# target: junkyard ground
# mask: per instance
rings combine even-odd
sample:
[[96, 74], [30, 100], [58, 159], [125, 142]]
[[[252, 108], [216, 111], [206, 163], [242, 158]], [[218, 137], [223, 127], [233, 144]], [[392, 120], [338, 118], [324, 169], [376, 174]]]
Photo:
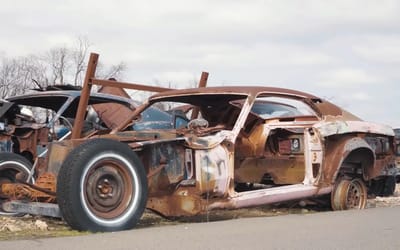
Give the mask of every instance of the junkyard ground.
[[[181, 223], [192, 222], [192, 223], [242, 218], [248, 217], [275, 216], [298, 213], [313, 213], [326, 211], [329, 208], [322, 208], [315, 203], [311, 202], [305, 203], [306, 202], [295, 202], [291, 203], [286, 203], [281, 205], [267, 206], [246, 209], [228, 210], [223, 210], [211, 211], [207, 214], [190, 218], [171, 220], [161, 217], [149, 211], [145, 212], [137, 227], [139, 228], [159, 226], [172, 225]], [[88, 234], [88, 232], [80, 232], [71, 230], [65, 222], [59, 219], [37, 216], [26, 215], [20, 217], [0, 216], [0, 240], [34, 239], [36, 238], [55, 237], [70, 236]], [[400, 206], [400, 184], [397, 184], [395, 194], [390, 197], [377, 197], [373, 199], [368, 199], [367, 208], [382, 207]]]

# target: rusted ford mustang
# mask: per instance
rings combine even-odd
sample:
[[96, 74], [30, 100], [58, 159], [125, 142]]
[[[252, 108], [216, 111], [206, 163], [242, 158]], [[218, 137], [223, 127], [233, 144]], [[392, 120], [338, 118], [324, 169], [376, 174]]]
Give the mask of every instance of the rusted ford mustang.
[[[312, 198], [329, 199], [333, 210], [360, 209], [365, 207], [368, 194], [379, 193], [390, 184], [395, 172], [394, 131], [388, 126], [365, 122], [329, 102], [310, 94], [281, 88], [263, 87], [230, 87], [213, 87], [166, 91], [154, 95], [124, 118], [112, 131], [97, 134], [85, 139], [79, 139], [80, 130], [79, 125], [86, 107], [85, 100], [81, 99], [71, 139], [52, 143], [49, 150], [49, 171], [57, 174], [56, 199], [62, 216], [71, 227], [78, 230], [113, 231], [133, 228], [147, 208], [167, 217], [190, 216], [216, 209], [231, 209]], [[179, 113], [178, 120], [184, 113], [190, 121], [174, 128], [133, 131], [132, 124], [141, 120], [145, 111], [154, 106]], [[92, 85], [99, 84], [126, 87], [126, 84], [95, 79], [93, 70], [87, 74], [82, 96], [89, 93]]]
[[[132, 228], [140, 217], [145, 207], [169, 217], [193, 215], [220, 208], [238, 208], [331, 194], [331, 206], [336, 210], [365, 207], [369, 187], [373, 188], [373, 183], [389, 177], [394, 167], [393, 130], [389, 127], [365, 122], [332, 104], [312, 95], [285, 89], [261, 87], [210, 87], [166, 92], [151, 97], [145, 105], [138, 108], [131, 117], [140, 117], [140, 113], [153, 105], [173, 107], [188, 104], [198, 111], [198, 116], [192, 119], [186, 127], [174, 130], [125, 131], [129, 123], [123, 123], [111, 133], [84, 142], [70, 141], [71, 144], [53, 145], [53, 152], [62, 152], [69, 148], [74, 148], [66, 157], [61, 166], [57, 186], [57, 199], [64, 218], [72, 227], [81, 230], [118, 230]], [[281, 99], [286, 99], [294, 103], [284, 106]], [[282, 98], [277, 100], [268, 98]]]

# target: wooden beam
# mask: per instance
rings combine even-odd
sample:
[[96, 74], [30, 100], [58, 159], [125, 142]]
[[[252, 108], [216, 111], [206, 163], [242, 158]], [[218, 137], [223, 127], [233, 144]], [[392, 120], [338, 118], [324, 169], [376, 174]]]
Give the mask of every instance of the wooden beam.
[[107, 80], [92, 78], [91, 83], [95, 85], [108, 86], [122, 88], [129, 89], [146, 91], [155, 92], [161, 92], [170, 90], [174, 90], [170, 88], [152, 86], [141, 84], [136, 83], [120, 82], [112, 80]]
[[[207, 72], [202, 72], [200, 80], [198, 85], [199, 89], [201, 87], [206, 87], [208, 79], [209, 73]], [[197, 107], [192, 110], [191, 119], [192, 121], [192, 119], [196, 119], [198, 116], [199, 112], [199, 108]]]
[[90, 80], [94, 77], [98, 60], [99, 55], [95, 53], [91, 53], [89, 59], [86, 73], [83, 86], [82, 89], [79, 103], [76, 115], [72, 132], [71, 139], [77, 139], [81, 137], [81, 134], [85, 117], [86, 111], [88, 104], [91, 88], [92, 84], [91, 86]]

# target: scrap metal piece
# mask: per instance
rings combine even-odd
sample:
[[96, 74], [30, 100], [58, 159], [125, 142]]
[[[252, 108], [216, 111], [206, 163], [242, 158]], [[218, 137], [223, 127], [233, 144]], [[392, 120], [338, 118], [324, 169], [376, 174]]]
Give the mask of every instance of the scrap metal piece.
[[7, 212], [13, 213], [24, 214], [29, 214], [47, 216], [59, 218], [62, 218], [62, 216], [58, 205], [56, 204], [49, 203], [35, 202], [28, 202], [30, 203], [19, 201], [7, 201], [9, 202], [4, 202], [2, 205], [2, 209]]
[[35, 185], [27, 183], [3, 183], [0, 187], [0, 192], [2, 196], [8, 197], [13, 200], [25, 200], [27, 199], [33, 201], [38, 201], [50, 203], [56, 201], [56, 178], [54, 174], [50, 173], [45, 173], [40, 176], [37, 180]]

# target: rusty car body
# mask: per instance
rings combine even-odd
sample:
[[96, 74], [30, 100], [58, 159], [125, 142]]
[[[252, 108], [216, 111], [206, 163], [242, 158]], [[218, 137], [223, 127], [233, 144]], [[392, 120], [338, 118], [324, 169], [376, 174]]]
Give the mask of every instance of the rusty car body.
[[396, 164], [400, 166], [400, 128], [396, 128], [394, 129], [395, 137], [396, 153], [397, 158], [396, 160]]
[[[51, 90], [35, 92], [28, 94], [8, 98], [0, 102], [0, 184], [16, 181], [26, 181], [31, 184], [35, 181], [36, 177], [41, 176], [46, 170], [46, 155], [49, 143], [67, 138], [70, 136], [81, 92], [78, 90], [69, 89], [67, 85], [67, 90], [64, 88], [51, 88]], [[126, 111], [134, 109], [138, 104], [127, 98], [99, 93], [92, 93], [89, 98], [88, 105], [88, 113], [82, 134], [83, 137], [89, 135], [97, 130], [104, 130], [111, 129], [101, 120], [99, 114], [93, 109], [99, 105], [110, 105]], [[55, 176], [45, 175], [38, 181], [43, 180], [47, 183], [53, 181], [55, 184]], [[11, 152], [16, 154], [12, 156], [3, 152]], [[13, 160], [14, 164], [9, 164], [9, 160]], [[10, 196], [3, 192], [3, 196]], [[45, 187], [53, 186], [46, 184]], [[50, 188], [50, 190], [55, 190], [55, 188]]]
[[[58, 91], [50, 91], [36, 92], [29, 94], [7, 98], [6, 102], [2, 100], [0, 109], [1, 115], [0, 147], [2, 152], [13, 152], [23, 156], [32, 162], [42, 152], [49, 142], [59, 139], [61, 134], [58, 130], [63, 123], [72, 130], [71, 120], [75, 118], [77, 108], [81, 92], [77, 90], [62, 90]], [[92, 93], [89, 99], [89, 108], [96, 104], [112, 103], [115, 105], [122, 105], [129, 109], [134, 109], [138, 104], [129, 99], [112, 95], [108, 95], [99, 93]], [[87, 125], [97, 127], [101, 125], [103, 121], [98, 121], [98, 125], [94, 123], [96, 118], [92, 116], [92, 121], [87, 120]], [[29, 115], [22, 111], [28, 110], [32, 113]], [[92, 111], [91, 115], [99, 116]]]
[[[51, 87], [47, 89], [19, 96], [14, 96], [0, 102], [0, 183], [2, 190], [0, 197], [10, 197], [16, 198], [19, 189], [36, 201], [43, 200], [48, 201], [55, 200], [48, 195], [24, 185], [14, 186], [10, 185], [10, 189], [6, 189], [7, 183], [18, 181], [37, 184], [46, 190], [55, 190], [56, 176], [47, 173], [47, 153], [49, 143], [65, 139], [70, 137], [77, 109], [81, 95], [81, 90], [67, 86]], [[123, 89], [106, 88], [101, 88], [95, 93], [91, 93], [88, 99], [88, 105], [81, 137], [90, 137], [91, 134], [110, 131], [126, 113], [132, 112], [140, 103], [131, 99]], [[176, 117], [172, 114], [162, 111], [155, 107], [145, 113], [140, 121], [136, 122], [132, 129], [137, 130], [147, 129], [174, 128]], [[180, 119], [179, 121], [184, 125], [188, 121]], [[6, 154], [2, 152], [11, 152], [15, 155]], [[9, 164], [11, 159], [14, 164]], [[5, 213], [1, 208], [0, 213]]]
[[[52, 194], [58, 205], [62, 216], [71, 227], [78, 230], [111, 231], [130, 229], [138, 222], [145, 208], [167, 217], [190, 216], [216, 209], [232, 209], [300, 199], [329, 197], [333, 210], [360, 209], [365, 207], [368, 193], [381, 192], [380, 188], [394, 175], [395, 167], [394, 134], [390, 127], [364, 121], [333, 104], [316, 96], [299, 91], [280, 88], [255, 86], [213, 87], [163, 91], [152, 96], [145, 102], [123, 118], [111, 131], [96, 133], [87, 138], [80, 138], [90, 90], [95, 85], [129, 88], [130, 84], [97, 79], [93, 76], [99, 55], [91, 54], [71, 139], [50, 143], [46, 172], [57, 176], [57, 187]], [[134, 130], [132, 124], [139, 120], [144, 112], [154, 106], [162, 106], [169, 110], [179, 110], [183, 107], [191, 107], [184, 111], [190, 120], [185, 127], [161, 129]]]

